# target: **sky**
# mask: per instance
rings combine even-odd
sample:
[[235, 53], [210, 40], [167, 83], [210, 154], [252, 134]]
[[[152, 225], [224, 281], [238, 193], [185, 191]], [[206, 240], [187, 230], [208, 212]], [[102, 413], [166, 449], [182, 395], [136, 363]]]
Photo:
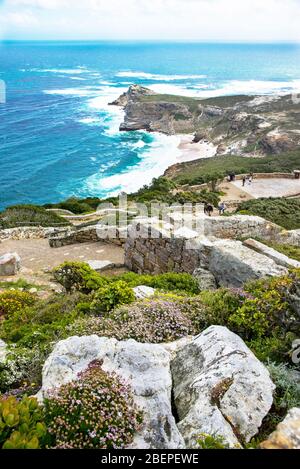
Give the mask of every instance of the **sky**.
[[41, 40], [155, 40], [223, 41], [300, 42], [300, 0], [0, 0], [0, 39]]

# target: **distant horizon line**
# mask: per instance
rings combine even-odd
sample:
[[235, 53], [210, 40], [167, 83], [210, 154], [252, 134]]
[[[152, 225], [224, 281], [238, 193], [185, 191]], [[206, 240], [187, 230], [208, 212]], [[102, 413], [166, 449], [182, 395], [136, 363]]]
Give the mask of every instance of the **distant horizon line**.
[[28, 39], [7, 38], [5, 39], [0, 39], [0, 43], [23, 42], [38, 42], [42, 43], [49, 42], [55, 43], [59, 42], [72, 43], [141, 43], [169, 43], [188, 44], [186, 43], [195, 44], [254, 44], [271, 45], [275, 44], [278, 45], [283, 44], [300, 45], [300, 41], [294, 40], [240, 40], [202, 39], [36, 39], [38, 38]]

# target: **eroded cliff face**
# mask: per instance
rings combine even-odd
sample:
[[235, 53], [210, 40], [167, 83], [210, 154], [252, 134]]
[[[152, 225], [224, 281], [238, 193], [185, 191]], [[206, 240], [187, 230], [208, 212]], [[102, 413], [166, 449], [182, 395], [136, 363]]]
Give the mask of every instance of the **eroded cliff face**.
[[134, 84], [130, 89], [111, 104], [124, 107], [126, 117], [120, 127], [121, 131], [145, 130], [151, 132], [157, 131], [170, 135], [185, 133], [195, 133], [195, 141], [207, 140], [218, 146], [218, 154], [254, 155], [279, 154], [283, 152], [296, 150], [300, 145], [300, 104], [293, 100], [291, 95], [281, 96], [235, 96], [212, 98], [203, 100], [199, 99], [172, 95], [158, 94], [148, 89]]

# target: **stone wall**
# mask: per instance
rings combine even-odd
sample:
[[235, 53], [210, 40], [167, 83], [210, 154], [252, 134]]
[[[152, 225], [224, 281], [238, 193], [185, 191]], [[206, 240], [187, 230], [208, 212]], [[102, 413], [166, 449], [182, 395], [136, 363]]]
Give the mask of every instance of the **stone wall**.
[[136, 273], [157, 274], [168, 272], [175, 272], [179, 273], [183, 272], [192, 273], [198, 268], [201, 262], [201, 255], [198, 251], [186, 249], [186, 240], [182, 239], [143, 239], [139, 238], [135, 239], [129, 238], [125, 245], [125, 266]]
[[90, 243], [102, 241], [121, 246], [125, 243], [125, 236], [122, 231], [115, 227], [111, 227], [112, 231], [114, 228], [116, 236], [111, 238], [108, 238], [103, 235], [101, 238], [101, 233], [98, 226], [94, 225], [87, 227], [71, 231], [58, 235], [50, 236], [49, 243], [52, 248], [58, 248], [63, 246], [84, 243]]
[[213, 236], [218, 238], [233, 239], [255, 237], [259, 237], [264, 239], [273, 240], [281, 234], [282, 228], [277, 225], [257, 216], [250, 216], [238, 215], [227, 217], [221, 216], [205, 218], [204, 222], [205, 226], [204, 232], [205, 236]]
[[[218, 256], [221, 251], [220, 243], [225, 245], [227, 239], [227, 251], [229, 251], [232, 259], [236, 250], [241, 259], [241, 265], [247, 256], [244, 269], [247, 276], [250, 271], [253, 278], [258, 278], [261, 272], [266, 272], [264, 265], [269, 269], [270, 273], [280, 271], [276, 266], [276, 262], [271, 262], [267, 256], [258, 256], [250, 249], [244, 248], [238, 239], [254, 237], [275, 241], [284, 236], [290, 243], [293, 239], [295, 245], [300, 245], [300, 230], [293, 232], [282, 232], [281, 228], [259, 217], [241, 216], [230, 217], [202, 217], [198, 226], [193, 230], [186, 227], [171, 231], [169, 225], [152, 225], [150, 219], [134, 223], [128, 231], [128, 238], [125, 244], [125, 265], [131, 270], [138, 273], [148, 273], [157, 274], [167, 272], [183, 272], [192, 273], [199, 267], [211, 270], [212, 253], [216, 251], [218, 245]], [[253, 266], [249, 266], [251, 258], [260, 261], [257, 269]], [[229, 284], [231, 278], [228, 271]]]
[[51, 236], [56, 232], [66, 232], [66, 230], [70, 230], [70, 228], [55, 228], [33, 227], [17, 227], [15, 228], [0, 230], [0, 242], [7, 240], [11, 240], [34, 239], [43, 239], [47, 238]]

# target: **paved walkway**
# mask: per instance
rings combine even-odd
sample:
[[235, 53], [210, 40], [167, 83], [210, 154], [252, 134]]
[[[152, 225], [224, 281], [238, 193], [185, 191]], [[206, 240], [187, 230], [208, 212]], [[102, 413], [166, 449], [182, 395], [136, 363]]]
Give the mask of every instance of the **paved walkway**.
[[254, 198], [271, 197], [285, 197], [299, 195], [300, 193], [300, 180], [279, 178], [267, 178], [265, 179], [254, 179], [250, 186], [247, 181], [245, 187], [242, 187], [242, 181], [236, 181], [232, 183], [237, 189], [241, 190], [249, 195]]

